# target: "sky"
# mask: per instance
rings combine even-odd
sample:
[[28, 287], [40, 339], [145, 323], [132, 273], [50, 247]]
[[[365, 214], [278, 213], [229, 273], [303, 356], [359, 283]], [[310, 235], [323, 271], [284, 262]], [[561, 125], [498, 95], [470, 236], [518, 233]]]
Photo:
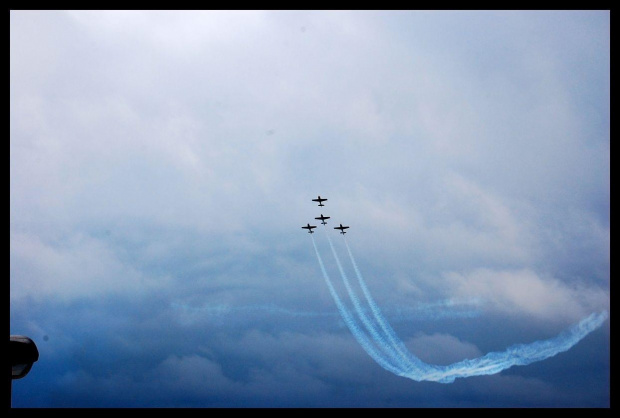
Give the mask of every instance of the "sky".
[[[11, 10], [10, 15], [10, 334], [30, 336], [41, 354], [28, 376], [12, 383], [12, 407], [261, 408], [369, 407], [382, 408], [610, 407], [610, 11], [57, 11]], [[606, 317], [571, 347], [532, 364], [511, 366], [493, 374], [458, 378], [450, 383], [413, 379], [385, 368], [360, 344], [330, 289], [355, 313], [343, 276], [353, 284], [361, 275], [376, 306], [405, 351], [426, 364], [444, 366], [558, 337], [592, 314]], [[308, 223], [319, 226], [311, 236], [299, 227]], [[331, 228], [340, 224], [351, 226], [345, 236]], [[325, 227], [313, 218], [330, 215]], [[310, 199], [328, 197], [322, 208]], [[370, 306], [360, 311], [372, 319]]]

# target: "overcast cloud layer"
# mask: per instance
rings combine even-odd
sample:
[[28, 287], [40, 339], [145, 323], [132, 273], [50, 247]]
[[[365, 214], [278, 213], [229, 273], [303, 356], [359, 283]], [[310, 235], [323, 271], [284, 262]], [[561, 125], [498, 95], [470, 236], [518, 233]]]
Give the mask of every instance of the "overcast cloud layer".
[[[552, 337], [593, 312], [610, 311], [610, 17], [609, 11], [437, 12], [165, 11], [10, 11], [10, 332], [33, 338], [42, 355], [27, 377], [13, 383], [13, 406], [275, 407], [356, 406], [383, 407], [609, 407], [609, 321], [570, 350], [547, 360], [494, 375], [460, 379], [449, 385], [403, 379], [380, 368], [360, 347], [345, 326], [323, 280], [311, 241], [300, 227], [324, 213], [337, 251], [347, 254], [332, 225], [351, 225], [347, 240], [377, 304], [412, 353], [429, 363], [448, 364], [518, 344]], [[337, 271], [322, 230], [316, 242], [335, 278]], [[310, 200], [320, 194], [330, 200], [321, 209]]]

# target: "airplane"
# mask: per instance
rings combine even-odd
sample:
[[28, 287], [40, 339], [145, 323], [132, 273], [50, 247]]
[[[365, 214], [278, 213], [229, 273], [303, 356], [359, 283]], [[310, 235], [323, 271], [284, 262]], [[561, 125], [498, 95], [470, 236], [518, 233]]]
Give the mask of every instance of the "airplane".
[[349, 226], [343, 226], [341, 223], [339, 227], [334, 227], [334, 229], [340, 229], [341, 231], [340, 233], [344, 235], [347, 232], [343, 230], [349, 228]]
[[322, 215], [322, 213], [320, 217], [317, 217], [314, 219], [321, 220], [323, 225], [326, 225], [325, 219], [330, 219], [330, 218], [328, 215], [327, 217]]
[[308, 222], [307, 226], [303, 226], [300, 228], [308, 229], [308, 233], [313, 233], [315, 232], [311, 230], [314, 228], [316, 228], [316, 226], [311, 226]]
[[319, 195], [317, 199], [312, 199], [312, 201], [319, 202], [319, 205], [317, 206], [326, 206], [322, 204], [323, 201], [327, 201], [329, 199], [325, 198], [321, 198], [320, 195]]

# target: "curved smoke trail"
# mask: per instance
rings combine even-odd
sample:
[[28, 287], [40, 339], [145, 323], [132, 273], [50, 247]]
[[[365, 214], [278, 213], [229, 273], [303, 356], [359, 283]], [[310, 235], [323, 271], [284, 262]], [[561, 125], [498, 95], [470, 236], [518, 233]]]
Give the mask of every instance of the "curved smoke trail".
[[599, 313], [593, 313], [554, 338], [535, 342], [528, 344], [521, 344], [513, 345], [503, 352], [491, 352], [476, 359], [468, 359], [446, 366], [435, 366], [424, 375], [413, 374], [405, 376], [417, 381], [427, 380], [443, 383], [452, 383], [456, 378], [495, 374], [516, 365], [526, 365], [549, 358], [561, 352], [567, 351], [587, 335], [602, 325], [608, 317], [607, 310]]
[[421, 373], [425, 368], [426, 365], [418, 358], [412, 355], [383, 316], [379, 308], [374, 301], [365, 283], [346, 240], [346, 237], [343, 236], [344, 241], [358, 280], [359, 285], [376, 320], [381, 328], [387, 336], [393, 347], [397, 350], [404, 362], [404, 367], [407, 371], [409, 373], [413, 372], [414, 370]]
[[[452, 383], [457, 378], [495, 374], [516, 365], [526, 365], [543, 360], [568, 350], [591, 332], [600, 327], [608, 317], [608, 312], [593, 313], [554, 338], [526, 344], [519, 344], [511, 346], [502, 352], [492, 352], [475, 359], [468, 359], [445, 366], [428, 364], [424, 362], [410, 352], [396, 334], [382, 314], [369, 292], [346, 240], [345, 243], [360, 285], [375, 321], [386, 335], [389, 342], [381, 337], [365, 315], [357, 297], [351, 288], [328, 235], [329, 243], [336, 260], [348, 293], [354, 304], [357, 312], [371, 334], [375, 344], [387, 354], [393, 356], [397, 364], [393, 365], [375, 351], [369, 339], [357, 325], [351, 315], [343, 304], [330, 281], [313, 238], [313, 244], [326, 282], [342, 316], [357, 340], [364, 348], [381, 366], [395, 374], [417, 381], [432, 381], [442, 383]], [[396, 352], [401, 356], [394, 357]]]
[[386, 360], [382, 355], [377, 352], [372, 343], [359, 327], [350, 313], [340, 299], [325, 269], [322, 259], [320, 255], [313, 236], [311, 235], [314, 248], [325, 280], [331, 295], [334, 300], [341, 315], [347, 326], [356, 339], [368, 354], [383, 368], [395, 374], [400, 374], [400, 370], [396, 368], [393, 364]]
[[326, 229], [324, 228], [333, 255], [335, 259], [347, 292], [360, 319], [380, 349], [390, 357], [401, 369], [405, 369], [406, 365], [403, 361], [402, 354], [397, 353], [394, 346], [387, 343], [377, 330], [372, 321], [366, 315], [355, 292], [352, 288], [338, 256], [335, 250], [332, 242]]

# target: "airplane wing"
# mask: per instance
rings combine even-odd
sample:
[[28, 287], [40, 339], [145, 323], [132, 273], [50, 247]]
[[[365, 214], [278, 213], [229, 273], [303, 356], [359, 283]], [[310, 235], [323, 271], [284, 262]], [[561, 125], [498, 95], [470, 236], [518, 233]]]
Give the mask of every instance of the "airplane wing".
[[323, 216], [321, 213], [321, 216], [315, 218], [315, 219], [320, 220], [323, 225], [327, 225], [326, 224], [325, 220], [331, 218], [328, 216]]
[[319, 206], [325, 206], [321, 203], [324, 201], [328, 201], [327, 200], [326, 198], [322, 198], [321, 199], [320, 194], [317, 199], [312, 199], [312, 201], [319, 202]]
[[309, 234], [310, 233], [314, 233], [315, 232], [311, 230], [314, 228], [316, 228], [316, 226], [313, 226], [308, 223], [307, 226], [303, 226], [300, 228], [307, 229], [308, 229]]

